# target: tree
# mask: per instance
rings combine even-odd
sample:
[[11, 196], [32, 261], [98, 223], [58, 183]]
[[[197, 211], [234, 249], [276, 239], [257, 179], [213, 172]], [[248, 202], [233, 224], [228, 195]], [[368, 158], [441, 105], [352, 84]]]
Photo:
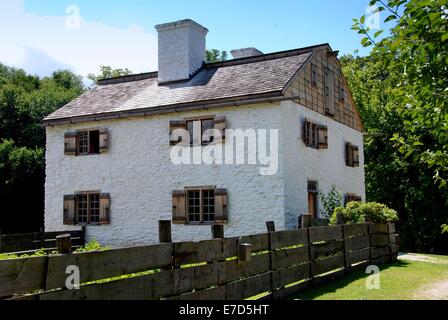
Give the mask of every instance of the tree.
[[448, 196], [447, 181], [448, 116], [447, 112], [448, 90], [447, 27], [447, 0], [421, 1], [416, 0], [400, 1], [373, 1], [369, 4], [379, 4], [377, 12], [390, 12], [384, 22], [395, 23], [388, 37], [379, 40], [381, 29], [373, 34], [365, 25], [366, 16], [355, 20], [354, 29], [364, 36], [361, 43], [365, 46], [373, 46], [372, 54], [365, 58], [346, 56], [341, 60], [367, 132], [365, 144], [367, 198], [371, 201], [376, 201], [384, 203], [398, 211], [400, 219], [401, 244], [403, 248], [414, 251], [429, 251], [433, 250], [445, 253], [448, 247], [448, 236], [440, 236], [440, 226], [447, 221]]
[[115, 69], [111, 68], [113, 67], [101, 65], [103, 66], [100, 66], [100, 72], [98, 75], [90, 74], [86, 77], [89, 79], [95, 82], [97, 84], [99, 80], [108, 79], [115, 77], [124, 76], [132, 74], [132, 71], [126, 68], [122, 69], [121, 68], [117, 69]]
[[228, 56], [228, 55], [227, 51], [221, 51], [216, 49], [206, 50], [206, 59], [207, 63], [210, 63], [223, 61], [227, 60]]
[[6, 233], [27, 232], [39, 230], [43, 222], [45, 168], [44, 164], [45, 144], [45, 130], [41, 125], [43, 118], [80, 95], [85, 90], [81, 77], [67, 70], [56, 71], [51, 76], [42, 79], [36, 76], [27, 75], [25, 71], [0, 64], [0, 200], [2, 207], [0, 218], [0, 228]]

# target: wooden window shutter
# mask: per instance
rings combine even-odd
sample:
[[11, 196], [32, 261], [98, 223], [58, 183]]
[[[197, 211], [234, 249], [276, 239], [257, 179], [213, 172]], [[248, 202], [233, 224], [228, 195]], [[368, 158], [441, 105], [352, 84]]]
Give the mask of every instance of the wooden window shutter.
[[352, 146], [352, 153], [353, 163], [353, 167], [359, 167], [359, 147], [355, 146]]
[[215, 192], [215, 223], [219, 223], [223, 224], [228, 222], [227, 201], [227, 190], [225, 189], [216, 189]]
[[348, 203], [353, 202], [361, 202], [362, 200], [362, 198], [361, 197], [354, 194], [349, 193], [345, 195], [345, 207]]
[[77, 133], [75, 132], [68, 132], [70, 133], [65, 133], [64, 138], [64, 154], [67, 155], [76, 155], [77, 147]]
[[172, 222], [175, 224], [184, 224], [187, 222], [186, 207], [186, 191], [184, 190], [176, 190], [172, 192]]
[[99, 131], [99, 149], [100, 153], [106, 153], [108, 149], [109, 145], [109, 134], [107, 129], [102, 129], [100, 130]]
[[214, 137], [214, 142], [219, 143], [224, 142], [225, 140], [226, 121], [226, 117], [224, 116], [220, 117], [216, 117], [214, 120], [214, 129], [218, 130], [221, 134], [221, 137]]
[[100, 194], [99, 200], [100, 202], [99, 224], [109, 224], [110, 222], [110, 194], [106, 193], [102, 193], [104, 194]]
[[328, 130], [327, 126], [320, 125], [316, 128], [318, 129], [318, 143], [319, 149], [328, 149]]
[[311, 75], [311, 82], [313, 86], [317, 86], [317, 77], [318, 69], [317, 65], [313, 64], [312, 65], [311, 70], [312, 68]]
[[306, 146], [310, 146], [311, 145], [311, 141], [312, 129], [311, 122], [307, 119], [306, 118], [303, 124], [303, 140]]
[[353, 153], [352, 149], [353, 147], [351, 143], [347, 142], [346, 145], [346, 164], [348, 166], [353, 166]]
[[75, 195], [64, 195], [64, 203], [63, 220], [63, 224], [66, 225], [74, 225], [75, 223]]
[[[175, 121], [170, 121], [170, 126], [169, 130], [170, 138], [170, 144], [171, 146], [176, 145], [181, 142], [186, 143], [186, 138], [187, 140], [186, 134], [186, 121], [182, 120], [173, 120]], [[185, 132], [181, 135], [177, 135], [173, 136], [173, 132], [178, 129], [183, 129]]]
[[325, 68], [325, 86], [326, 106], [326, 113], [330, 115], [334, 115], [334, 102], [335, 104], [334, 97], [334, 84], [333, 73], [329, 68]]

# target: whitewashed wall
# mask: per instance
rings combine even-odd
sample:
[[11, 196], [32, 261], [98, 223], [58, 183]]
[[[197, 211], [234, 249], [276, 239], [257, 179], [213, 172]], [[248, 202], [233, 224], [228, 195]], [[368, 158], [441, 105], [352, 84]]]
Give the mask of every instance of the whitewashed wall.
[[[186, 186], [202, 186], [211, 185], [228, 190], [228, 202], [229, 222], [225, 227], [225, 234], [229, 236], [261, 232], [265, 231], [265, 221], [274, 220], [279, 227], [284, 226], [284, 187], [281, 169], [275, 176], [261, 176], [257, 165], [190, 165], [176, 166], [170, 162], [169, 129], [169, 121], [196, 115], [226, 115], [228, 128], [255, 128], [280, 129], [283, 119], [277, 105], [268, 104], [248, 107], [219, 109], [209, 111], [181, 113], [125, 120], [118, 120], [63, 126], [47, 127], [45, 223], [47, 231], [65, 230], [72, 228], [63, 225], [63, 195], [81, 191], [99, 190], [111, 194], [111, 224], [107, 226], [87, 226], [87, 240], [96, 239], [102, 243], [118, 246], [144, 244], [158, 241], [158, 219], [171, 219], [172, 202], [171, 191], [182, 189]], [[106, 127], [110, 133], [110, 148], [107, 154], [75, 157], [64, 155], [64, 133], [78, 129]], [[173, 225], [173, 241], [209, 239], [211, 235], [210, 226], [193, 226]]]
[[[300, 214], [308, 212], [307, 187], [307, 181], [317, 181], [319, 190], [327, 194], [333, 183], [341, 193], [354, 193], [365, 199], [364, 160], [363, 137], [362, 133], [321, 114], [290, 101], [284, 101], [282, 105], [282, 113], [284, 118], [283, 145], [284, 153], [285, 191], [285, 219], [287, 228], [294, 228], [297, 224], [297, 219]], [[319, 124], [328, 126], [328, 150], [319, 150], [306, 147], [302, 139], [303, 121], [305, 117], [310, 119]], [[346, 166], [345, 161], [345, 142], [350, 142], [360, 147], [360, 166], [355, 168]], [[324, 208], [319, 200], [319, 211]]]
[[[81, 191], [99, 190], [111, 194], [111, 224], [106, 226], [87, 226], [87, 240], [95, 239], [104, 244], [121, 246], [158, 242], [158, 219], [171, 220], [171, 191], [182, 189], [186, 186], [214, 186], [228, 190], [228, 202], [229, 222], [225, 227], [226, 237], [265, 232], [265, 221], [274, 220], [278, 229], [295, 228], [299, 214], [307, 211], [307, 180], [318, 180], [320, 190], [327, 192], [333, 183], [343, 193], [352, 192], [365, 198], [362, 138], [361, 133], [293, 102], [220, 109], [209, 111], [183, 113], [72, 125], [47, 127], [45, 222], [47, 232], [79, 228], [63, 226], [63, 195]], [[197, 115], [226, 115], [228, 128], [239, 129], [259, 128], [279, 129], [279, 170], [275, 176], [262, 176], [259, 172], [259, 166], [247, 165], [173, 165], [170, 160], [169, 131], [169, 121]], [[110, 148], [107, 154], [75, 157], [64, 155], [64, 133], [78, 129], [107, 127], [110, 133]], [[301, 139], [302, 121], [305, 116], [329, 127], [329, 150], [317, 150], [306, 147]], [[173, 225], [173, 241], [209, 239], [211, 235], [210, 226]], [[350, 168], [345, 165], [345, 140], [360, 146], [360, 168]]]

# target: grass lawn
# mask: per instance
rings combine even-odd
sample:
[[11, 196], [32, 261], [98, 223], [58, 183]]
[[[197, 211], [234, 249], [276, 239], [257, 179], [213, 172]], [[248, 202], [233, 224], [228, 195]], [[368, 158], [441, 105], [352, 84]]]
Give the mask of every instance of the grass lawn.
[[408, 254], [399, 257], [398, 262], [380, 267], [380, 289], [374, 289], [368, 290], [366, 287], [366, 279], [368, 275], [363, 271], [354, 273], [343, 277], [321, 287], [314, 288], [305, 292], [294, 298], [300, 300], [403, 300], [448, 299], [448, 256], [443, 256], [416, 254]]

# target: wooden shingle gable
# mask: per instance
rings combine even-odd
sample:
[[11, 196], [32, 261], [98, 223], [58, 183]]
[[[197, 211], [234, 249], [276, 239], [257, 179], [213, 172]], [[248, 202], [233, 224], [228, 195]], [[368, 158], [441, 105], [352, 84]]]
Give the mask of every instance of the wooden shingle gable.
[[[315, 48], [313, 53], [301, 67], [285, 87], [283, 92], [286, 97], [293, 97], [300, 96], [300, 99], [294, 101], [299, 104], [329, 117], [358, 131], [363, 131], [363, 126], [346, 79], [343, 74], [341, 66], [337, 58], [334, 54], [328, 54], [331, 50], [330, 46], [327, 45]], [[331, 81], [330, 85], [327, 81]]]

